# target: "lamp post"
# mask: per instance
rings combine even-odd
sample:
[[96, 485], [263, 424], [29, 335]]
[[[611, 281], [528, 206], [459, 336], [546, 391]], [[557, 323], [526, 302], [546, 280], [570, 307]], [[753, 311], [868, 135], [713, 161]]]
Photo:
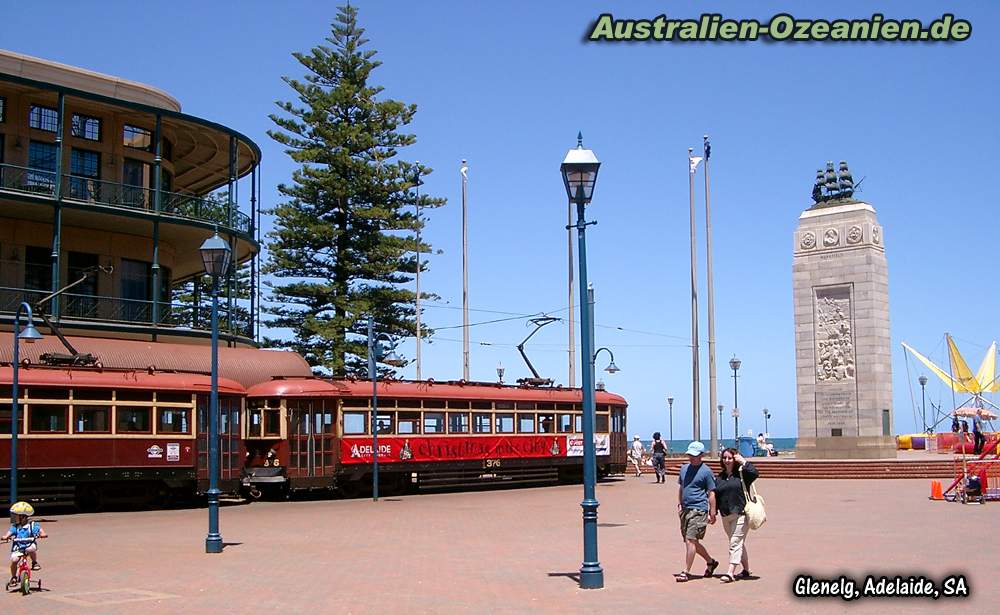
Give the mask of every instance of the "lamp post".
[[669, 437], [670, 439], [668, 443], [668, 454], [671, 454], [670, 444], [673, 440], [672, 417], [672, 407], [674, 400], [674, 396], [668, 396], [667, 399], [668, 404], [669, 420]]
[[724, 408], [724, 404], [718, 404], [717, 408], [718, 412], [719, 437], [720, 445], [720, 449], [724, 448], [723, 427], [722, 417]]
[[496, 372], [498, 376], [498, 383], [503, 385], [503, 377], [505, 372], [505, 368], [503, 367], [502, 362], [498, 362], [497, 369], [496, 367]]
[[592, 198], [600, 163], [592, 151], [582, 148], [582, 134], [578, 134], [577, 148], [569, 150], [560, 168], [568, 199], [576, 204], [577, 222], [572, 227], [578, 230], [578, 249], [581, 326], [580, 333], [582, 354], [588, 361], [582, 372], [583, 421], [584, 455], [583, 463], [584, 483], [584, 498], [581, 503], [583, 514], [584, 559], [580, 571], [580, 587], [584, 589], [602, 588], [604, 584], [603, 570], [598, 559], [597, 524], [599, 502], [596, 498], [596, 455], [594, 439], [595, 406], [593, 341], [591, 335], [591, 305], [587, 295], [588, 284], [585, 231], [590, 222], [585, 222], [585, 207]]
[[211, 348], [211, 386], [209, 408], [209, 489], [207, 493], [208, 499], [209, 526], [205, 545], [206, 553], [222, 553], [223, 543], [219, 528], [219, 501], [220, 491], [218, 486], [220, 463], [219, 436], [218, 371], [218, 301], [219, 279], [228, 269], [231, 251], [227, 242], [220, 237], [217, 231], [199, 247], [206, 273], [212, 277]]
[[[20, 360], [19, 353], [19, 340], [24, 339], [26, 343], [32, 343], [37, 340], [43, 339], [43, 335], [33, 326], [33, 315], [30, 305], [23, 301], [18, 307], [15, 317], [13, 344], [12, 386], [11, 444], [10, 483], [9, 495], [11, 506], [17, 501], [18, 460], [17, 456], [18, 436], [20, 429], [18, 389]], [[27, 321], [23, 330], [20, 329], [20, 321], [22, 309], [27, 312]]]
[[[372, 434], [373, 480], [373, 501], [378, 501], [379, 472], [378, 457], [378, 443], [377, 436], [379, 429], [377, 412], [378, 408], [377, 387], [378, 376], [376, 363], [380, 361], [395, 367], [400, 367], [405, 363], [395, 354], [395, 342], [387, 333], [374, 334], [374, 320], [371, 313], [368, 318], [368, 364], [369, 378], [372, 382], [372, 412], [371, 416]], [[383, 357], [383, 349], [379, 341], [384, 338], [390, 343], [390, 349], [389, 354]]]
[[765, 423], [765, 428], [764, 433], [765, 437], [769, 438], [768, 421], [771, 417], [771, 416], [767, 408], [764, 408], [762, 411], [764, 417]]
[[738, 371], [741, 365], [741, 361], [734, 355], [728, 363], [733, 371], [734, 387], [734, 398], [733, 411], [732, 411], [735, 422], [734, 438], [736, 443], [737, 448], [739, 445], [739, 437], [738, 420], [739, 416], [738, 403]]
[[922, 417], [923, 433], [927, 433], [928, 428], [926, 418], [925, 391], [925, 386], [928, 380], [925, 375], [919, 376], [918, 381], [921, 387], [922, 395]]

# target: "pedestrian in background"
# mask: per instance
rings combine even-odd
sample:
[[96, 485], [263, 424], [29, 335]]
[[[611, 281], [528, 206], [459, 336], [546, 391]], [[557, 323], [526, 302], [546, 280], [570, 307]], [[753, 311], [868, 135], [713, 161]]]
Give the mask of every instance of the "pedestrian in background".
[[760, 474], [753, 464], [745, 459], [733, 448], [725, 448], [721, 454], [719, 475], [717, 474], [715, 491], [718, 514], [722, 517], [723, 526], [729, 539], [729, 568], [720, 578], [723, 583], [730, 583], [737, 579], [736, 573], [737, 565], [741, 564], [743, 569], [738, 577], [750, 578], [749, 558], [746, 542], [749, 526], [744, 510], [746, 503], [744, 484], [747, 490]]
[[985, 437], [982, 430], [982, 408], [977, 408], [976, 413], [972, 418], [972, 426], [974, 441], [974, 452], [976, 455], [980, 455], [985, 444]]
[[661, 436], [660, 432], [654, 432], [653, 437], [653, 442], [651, 447], [652, 453], [653, 464], [657, 479], [657, 483], [665, 483], [665, 458], [667, 450], [665, 443], [661, 440]]
[[702, 458], [705, 448], [702, 442], [696, 441], [690, 443], [687, 449], [688, 462], [681, 467], [679, 473], [678, 509], [681, 534], [685, 544], [685, 570], [675, 575], [677, 582], [684, 582], [690, 580], [692, 567], [696, 554], [702, 557], [707, 564], [704, 576], [710, 578], [720, 563], [711, 557], [700, 541], [704, 538], [708, 525], [716, 522], [716, 509], [715, 482], [713, 473], [703, 462]]
[[639, 435], [635, 435], [633, 440], [632, 447], [630, 451], [630, 457], [635, 469], [636, 475], [637, 477], [641, 476], [641, 466], [645, 450], [643, 446]]

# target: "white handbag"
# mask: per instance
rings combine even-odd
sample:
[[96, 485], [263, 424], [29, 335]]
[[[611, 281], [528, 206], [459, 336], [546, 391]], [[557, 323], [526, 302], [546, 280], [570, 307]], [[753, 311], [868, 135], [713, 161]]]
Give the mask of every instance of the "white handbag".
[[751, 484], [749, 491], [743, 479], [742, 472], [740, 470], [740, 479], [746, 500], [746, 504], [743, 511], [746, 517], [750, 529], [755, 530], [759, 529], [766, 521], [766, 514], [764, 502], [764, 498], [757, 493], [755, 484]]

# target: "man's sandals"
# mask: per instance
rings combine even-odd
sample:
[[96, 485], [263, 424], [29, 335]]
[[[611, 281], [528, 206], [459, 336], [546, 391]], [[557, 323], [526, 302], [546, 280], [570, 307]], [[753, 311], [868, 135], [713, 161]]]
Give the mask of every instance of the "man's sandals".
[[[710, 578], [719, 565], [719, 561], [712, 559], [707, 565], [703, 578]], [[695, 577], [686, 571], [674, 574], [676, 582], [686, 582], [697, 577]]]

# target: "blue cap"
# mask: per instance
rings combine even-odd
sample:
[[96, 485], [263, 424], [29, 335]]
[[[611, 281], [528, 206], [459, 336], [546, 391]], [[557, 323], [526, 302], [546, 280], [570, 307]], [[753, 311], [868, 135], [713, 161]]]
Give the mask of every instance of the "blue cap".
[[699, 441], [695, 441], [690, 443], [685, 454], [693, 456], [698, 456], [702, 455], [705, 451], [705, 447], [703, 443]]

